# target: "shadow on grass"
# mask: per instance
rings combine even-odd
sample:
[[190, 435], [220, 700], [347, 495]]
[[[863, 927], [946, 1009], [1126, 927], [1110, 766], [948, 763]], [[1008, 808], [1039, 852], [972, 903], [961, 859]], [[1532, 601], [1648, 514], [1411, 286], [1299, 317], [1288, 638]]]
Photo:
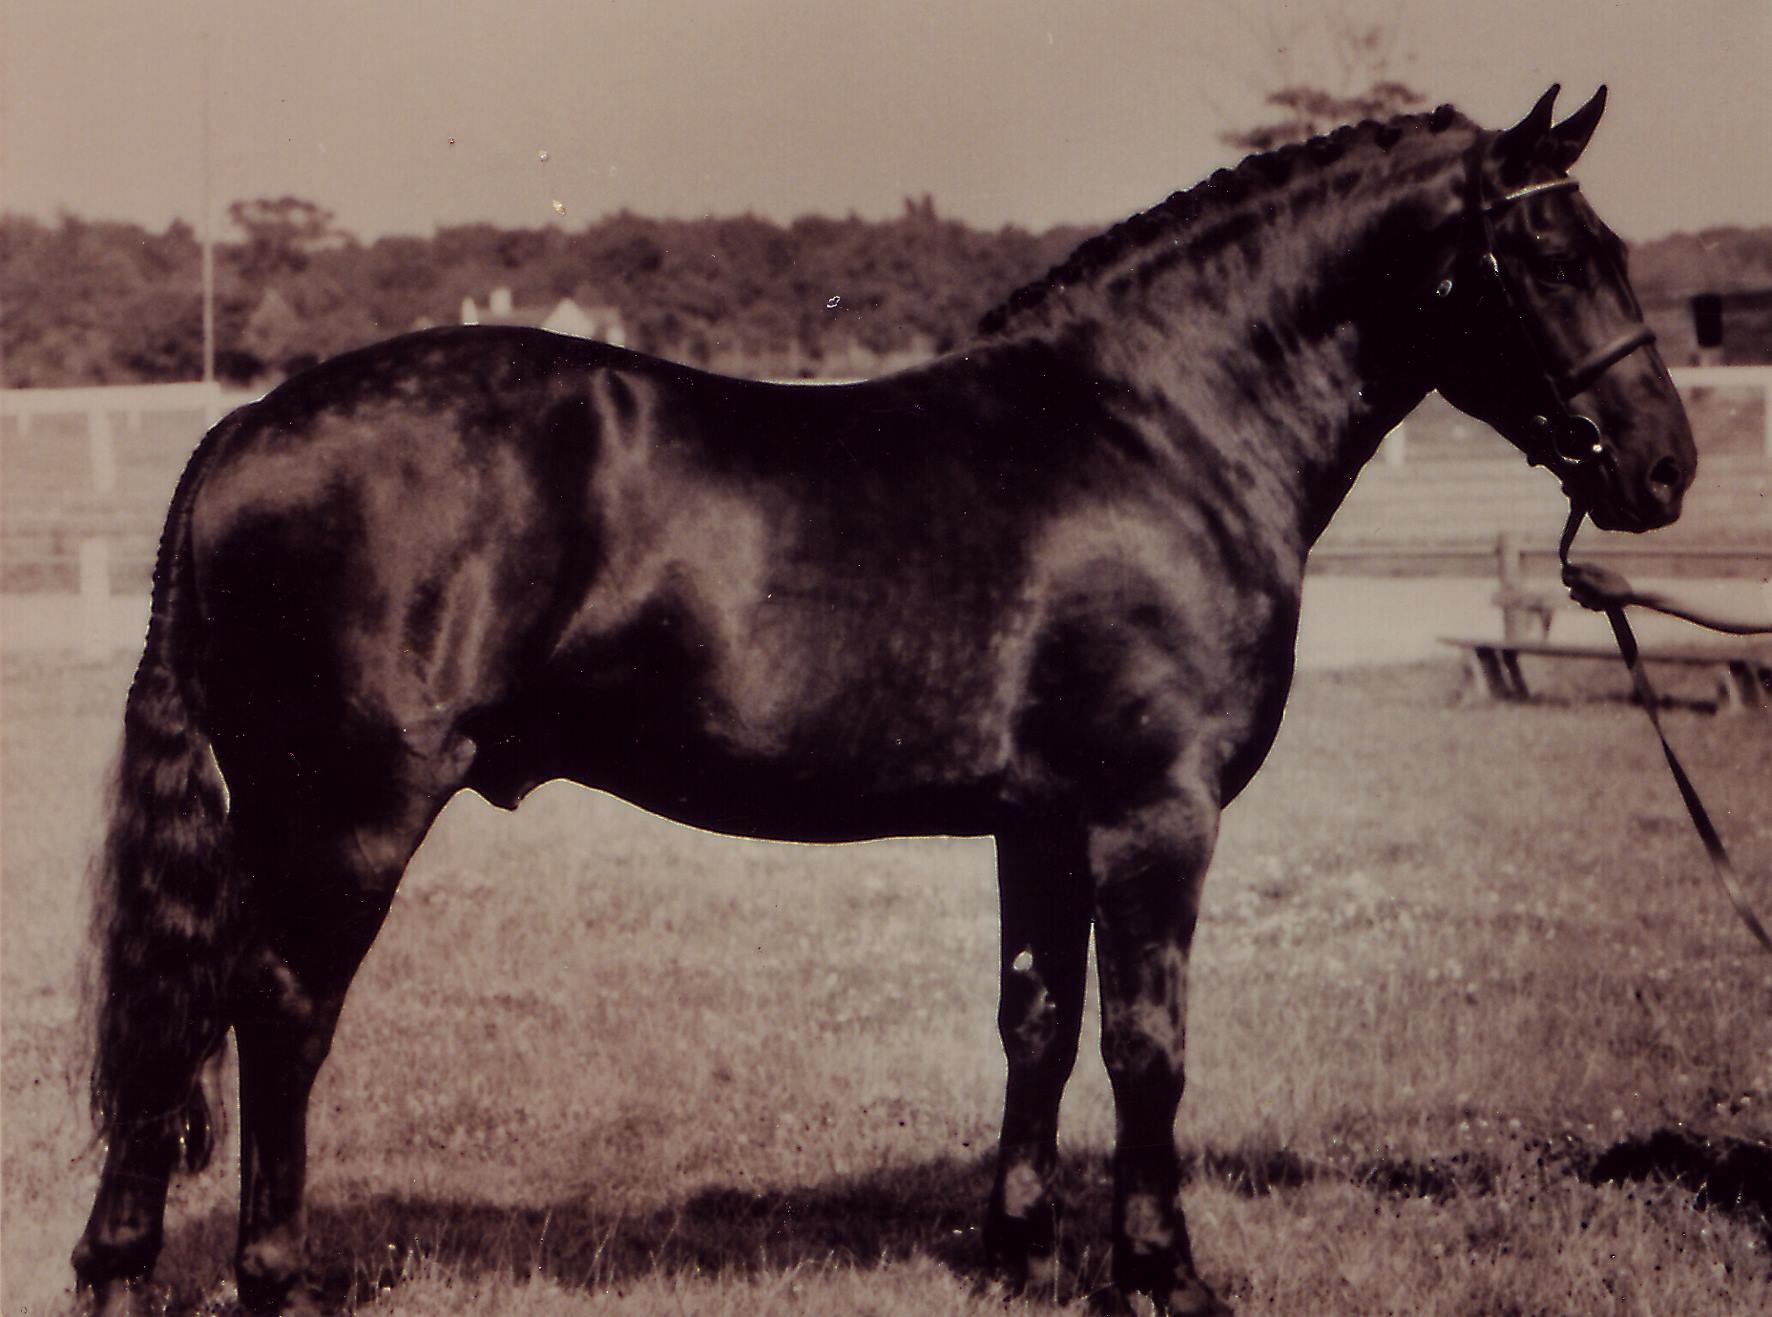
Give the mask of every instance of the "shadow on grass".
[[386, 1195], [348, 1206], [316, 1209], [310, 1217], [315, 1258], [326, 1294], [360, 1301], [376, 1288], [397, 1284], [412, 1249], [422, 1251], [447, 1274], [527, 1276], [541, 1274], [568, 1288], [606, 1289], [653, 1276], [735, 1276], [821, 1265], [868, 1267], [924, 1253], [983, 1283], [982, 1261], [975, 1228], [989, 1183], [988, 1165], [942, 1160], [819, 1185], [757, 1190], [710, 1187], [681, 1201], [639, 1214], [621, 1214], [589, 1197], [530, 1207], [498, 1207]]
[[1699, 1210], [1712, 1210], [1757, 1224], [1772, 1242], [1772, 1146], [1746, 1140], [1702, 1137], [1686, 1131], [1662, 1129], [1644, 1138], [1627, 1139], [1612, 1146], [1596, 1158], [1585, 1176], [1590, 1183], [1623, 1181], [1666, 1180], [1693, 1194], [1693, 1206]]
[[[989, 1282], [979, 1232], [994, 1163], [989, 1155], [965, 1161], [941, 1158], [812, 1186], [756, 1189], [719, 1186], [644, 1213], [622, 1213], [588, 1198], [517, 1207], [387, 1194], [343, 1204], [315, 1203], [310, 1210], [311, 1257], [322, 1293], [329, 1302], [348, 1309], [402, 1283], [419, 1255], [425, 1268], [463, 1279], [546, 1277], [569, 1290], [613, 1291], [652, 1277], [739, 1278], [811, 1267], [872, 1268], [915, 1257], [932, 1258], [981, 1292]], [[1539, 1161], [1546, 1175], [1598, 1184], [1621, 1180], [1666, 1179], [1694, 1193], [1694, 1205], [1766, 1226], [1772, 1215], [1772, 1149], [1738, 1140], [1706, 1140], [1667, 1130], [1600, 1150], [1564, 1145]], [[1438, 1202], [1496, 1192], [1497, 1167], [1478, 1155], [1462, 1154], [1420, 1162], [1386, 1158], [1334, 1163], [1310, 1161], [1281, 1146], [1253, 1144], [1195, 1154], [1184, 1169], [1188, 1183], [1215, 1184], [1248, 1197], [1264, 1197], [1319, 1183], [1354, 1183], [1382, 1197], [1428, 1198]], [[1107, 1281], [1111, 1180], [1105, 1155], [1065, 1157], [1056, 1184], [1066, 1208], [1059, 1232], [1059, 1301], [1071, 1301]], [[233, 1220], [203, 1219], [184, 1228], [216, 1239], [231, 1234]], [[193, 1312], [194, 1296], [172, 1296], [171, 1313]]]
[[1441, 1203], [1462, 1194], [1486, 1194], [1494, 1190], [1495, 1170], [1481, 1158], [1463, 1153], [1422, 1162], [1399, 1158], [1372, 1158], [1351, 1162], [1310, 1162], [1287, 1148], [1243, 1146], [1231, 1152], [1206, 1152], [1194, 1160], [1189, 1179], [1213, 1181], [1245, 1196], [1257, 1197], [1321, 1182], [1351, 1182], [1386, 1197], [1425, 1198]]
[[[933, 1258], [982, 1290], [988, 1281], [978, 1234], [993, 1167], [988, 1157], [964, 1161], [938, 1159], [814, 1185], [770, 1188], [710, 1187], [674, 1203], [637, 1213], [619, 1211], [589, 1195], [540, 1205], [489, 1205], [466, 1200], [383, 1194], [344, 1203], [314, 1202], [309, 1210], [310, 1256], [315, 1281], [328, 1304], [350, 1309], [418, 1270], [464, 1280], [543, 1277], [567, 1289], [605, 1292], [654, 1277], [732, 1278], [790, 1272], [802, 1267], [872, 1268], [917, 1256]], [[1088, 1232], [1105, 1238], [1108, 1220], [1108, 1182], [1103, 1174], [1097, 1184], [1067, 1186]], [[190, 1312], [193, 1297], [174, 1295], [169, 1312]], [[187, 1229], [214, 1233], [218, 1223], [203, 1219]], [[1070, 1276], [1086, 1258], [1066, 1257]]]

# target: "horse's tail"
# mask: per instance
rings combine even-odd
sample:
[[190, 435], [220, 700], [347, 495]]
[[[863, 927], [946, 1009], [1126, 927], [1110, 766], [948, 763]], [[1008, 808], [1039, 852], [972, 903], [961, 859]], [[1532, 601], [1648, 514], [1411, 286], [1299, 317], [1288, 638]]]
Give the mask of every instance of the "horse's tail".
[[191, 571], [191, 508], [207, 441], [182, 475], [159, 546], [146, 648], [127, 696], [122, 746], [97, 881], [95, 927], [98, 957], [95, 1010], [96, 1053], [91, 1076], [92, 1113], [102, 1139], [134, 1135], [177, 1141], [185, 1167], [194, 1171], [208, 1164], [215, 1128], [201, 1080], [202, 1067], [222, 1048], [230, 1021], [229, 986], [242, 937], [240, 877], [229, 853], [226, 788], [206, 736], [197, 723], [184, 670], [198, 620]]

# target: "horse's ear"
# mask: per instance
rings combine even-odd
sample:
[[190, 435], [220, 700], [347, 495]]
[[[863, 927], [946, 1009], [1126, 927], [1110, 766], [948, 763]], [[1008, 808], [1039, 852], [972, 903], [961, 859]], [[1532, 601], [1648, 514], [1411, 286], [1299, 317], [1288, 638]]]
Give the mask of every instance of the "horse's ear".
[[1566, 172], [1580, 156], [1588, 143], [1604, 111], [1607, 95], [1607, 86], [1601, 85], [1589, 101], [1550, 131], [1546, 154], [1559, 170]]
[[1496, 142], [1494, 150], [1505, 177], [1516, 179], [1524, 174], [1533, 162], [1552, 125], [1554, 103], [1561, 86], [1554, 83], [1519, 123], [1502, 133]]

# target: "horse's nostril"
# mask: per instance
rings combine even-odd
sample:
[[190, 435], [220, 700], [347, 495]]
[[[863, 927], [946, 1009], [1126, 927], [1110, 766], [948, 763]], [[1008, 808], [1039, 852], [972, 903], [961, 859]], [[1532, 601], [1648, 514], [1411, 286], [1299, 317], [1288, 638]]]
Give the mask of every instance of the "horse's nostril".
[[1655, 463], [1647, 475], [1651, 491], [1659, 500], [1670, 501], [1684, 489], [1685, 473], [1680, 464], [1670, 457], [1664, 457]]

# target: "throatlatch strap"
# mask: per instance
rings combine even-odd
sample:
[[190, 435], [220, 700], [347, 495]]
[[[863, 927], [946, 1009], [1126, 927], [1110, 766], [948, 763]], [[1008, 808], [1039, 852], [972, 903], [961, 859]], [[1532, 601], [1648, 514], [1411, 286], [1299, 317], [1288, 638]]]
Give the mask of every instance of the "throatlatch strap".
[[[1634, 691], [1659, 740], [1664, 757], [1720, 885], [1743, 923], [1765, 951], [1772, 955], [1772, 939], [1745, 896], [1729, 854], [1695, 788], [1668, 739], [1658, 712], [1658, 697], [1649, 682], [1637, 640], [1621, 605], [1613, 604], [1604, 609], [1621, 655], [1631, 677]], [[1567, 567], [1569, 550], [1586, 512], [1577, 505], [1572, 510], [1559, 545], [1561, 564]]]

